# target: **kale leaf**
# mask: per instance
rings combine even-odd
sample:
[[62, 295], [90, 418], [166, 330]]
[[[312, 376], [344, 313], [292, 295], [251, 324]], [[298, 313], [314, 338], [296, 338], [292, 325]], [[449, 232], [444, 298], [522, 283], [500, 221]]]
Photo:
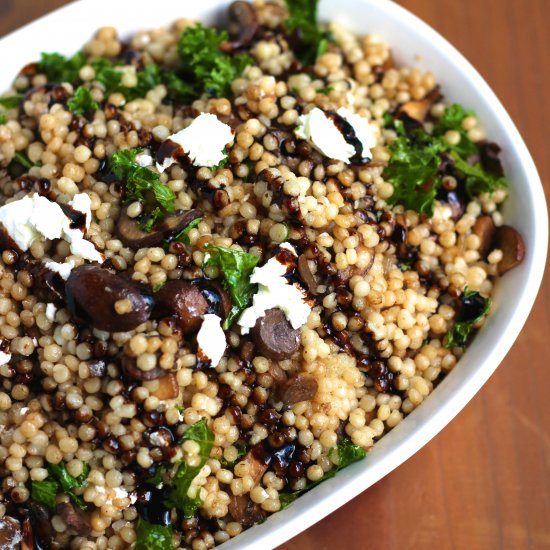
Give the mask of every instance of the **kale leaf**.
[[256, 290], [256, 285], [250, 283], [250, 279], [252, 272], [260, 258], [251, 254], [231, 249], [216, 245], [205, 245], [206, 253], [202, 268], [213, 266], [219, 267], [222, 277], [222, 284], [230, 294], [233, 304], [230, 312], [223, 324], [223, 329], [228, 329], [236, 317], [249, 305]]
[[171, 525], [165, 526], [150, 523], [139, 516], [137, 523], [136, 530], [136, 538], [134, 550], [174, 550], [172, 538], [172, 529]]
[[172, 488], [168, 502], [168, 505], [176, 508], [182, 512], [185, 517], [193, 517], [202, 503], [198, 490], [196, 495], [191, 498], [188, 494], [189, 490], [193, 481], [206, 463], [208, 459], [214, 443], [214, 433], [208, 428], [206, 419], [203, 419], [187, 429], [183, 437], [183, 441], [191, 440], [197, 442], [199, 445], [200, 464], [196, 466], [190, 466], [184, 462], [180, 464], [172, 481]]
[[0, 97], [0, 106], [1, 106], [7, 109], [18, 108], [24, 96], [20, 95], [12, 95], [14, 96], [10, 96]]
[[78, 52], [73, 56], [68, 58], [58, 53], [45, 53], [43, 52], [38, 66], [38, 70], [46, 75], [49, 82], [64, 83], [75, 83], [79, 78], [80, 69], [86, 64], [86, 58], [84, 52]]
[[364, 459], [366, 456], [366, 452], [363, 448], [356, 445], [346, 438], [339, 444], [329, 451], [329, 458], [333, 461], [334, 465], [332, 469], [327, 472], [322, 478], [308, 485], [303, 489], [286, 493], [282, 491], [279, 495], [281, 509], [283, 509], [293, 502], [302, 494], [310, 490], [324, 481], [335, 476], [338, 471], [357, 461]]
[[155, 208], [150, 215], [145, 225], [145, 229], [150, 231], [154, 223], [166, 215], [166, 213], [172, 213], [175, 209], [175, 195], [173, 191], [161, 181], [159, 175], [146, 167], [140, 166], [136, 161], [136, 157], [143, 149], [133, 149], [131, 150], [121, 150], [116, 152], [110, 159], [110, 168], [117, 178], [121, 180], [125, 183], [125, 189], [126, 197], [131, 200], [145, 201], [145, 196], [146, 192], [151, 191], [156, 201], [161, 206]]
[[93, 100], [90, 89], [84, 86], [79, 86], [76, 90], [73, 97], [67, 101], [67, 106], [70, 111], [78, 116], [82, 116], [89, 111], [96, 111], [99, 107], [98, 103]]
[[295, 36], [299, 41], [299, 45], [295, 50], [297, 55], [305, 65], [313, 64], [318, 56], [324, 54], [328, 45], [328, 34], [321, 29], [317, 22], [318, 6], [318, 0], [284, 0], [290, 14], [284, 24], [285, 29], [289, 35]]
[[[221, 51], [218, 46], [229, 38], [227, 32], [205, 27], [199, 23], [197, 25], [186, 28], [182, 33], [179, 40], [178, 49], [182, 63], [181, 69], [189, 82], [194, 82], [194, 95], [198, 96], [205, 92], [209, 95], [217, 97], [227, 97], [231, 95], [231, 84], [253, 60], [247, 55], [241, 54], [232, 56]], [[174, 85], [173, 78], [169, 83]]]
[[[470, 198], [484, 192], [493, 193], [496, 189], [507, 187], [508, 183], [505, 178], [491, 174], [482, 168], [481, 164], [472, 165], [467, 160], [480, 153], [480, 147], [471, 141], [462, 125], [463, 119], [474, 114], [455, 104], [447, 108], [435, 126], [431, 134], [419, 127], [408, 131], [400, 120], [392, 120], [390, 116], [384, 116], [384, 127], [394, 127], [398, 138], [389, 145], [391, 158], [383, 173], [383, 177], [394, 186], [394, 192], [388, 200], [389, 204], [402, 204], [409, 209], [432, 216], [438, 191], [442, 183], [442, 176], [440, 169], [445, 154], [452, 159], [451, 169]], [[450, 145], [445, 138], [445, 133], [450, 130], [459, 132], [461, 139], [457, 145]]]
[[41, 503], [54, 510], [56, 506], [56, 495], [60, 486], [55, 480], [46, 480], [40, 481], [32, 481], [31, 488], [31, 498], [35, 501]]
[[189, 235], [190, 230], [198, 226], [198, 224], [202, 221], [203, 217], [199, 217], [192, 221], [179, 233], [175, 236], [173, 240], [181, 242], [185, 244], [190, 245], [191, 244], [190, 240]]
[[470, 291], [466, 286], [461, 297], [462, 302], [462, 306], [456, 322], [452, 329], [445, 335], [445, 345], [447, 348], [458, 347], [464, 348], [472, 330], [477, 323], [490, 312], [491, 306], [491, 300], [488, 298], [483, 298], [477, 291]]
[[49, 464], [48, 469], [53, 478], [56, 480], [60, 487], [81, 510], [86, 510], [87, 506], [82, 497], [75, 494], [73, 490], [76, 488], [83, 488], [87, 483], [87, 477], [90, 471], [90, 468], [88, 464], [84, 464], [82, 473], [76, 478], [70, 475], [67, 470], [65, 464], [62, 462], [58, 464]]

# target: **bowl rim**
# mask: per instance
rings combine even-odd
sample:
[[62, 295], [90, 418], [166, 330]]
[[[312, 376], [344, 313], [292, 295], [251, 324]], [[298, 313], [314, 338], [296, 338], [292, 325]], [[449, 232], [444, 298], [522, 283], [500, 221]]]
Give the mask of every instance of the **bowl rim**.
[[[447, 401], [439, 405], [429, 399], [380, 440], [368, 454], [366, 460], [353, 464], [302, 496], [294, 505], [269, 517], [265, 523], [253, 527], [223, 544], [224, 550], [266, 549], [283, 543], [322, 519], [372, 485], [408, 459], [433, 438], [462, 410], [483, 385], [501, 362], [519, 334], [534, 303], [544, 273], [548, 244], [548, 220], [545, 197], [541, 181], [533, 160], [518, 130], [498, 98], [480, 74], [466, 58], [439, 33], [413, 13], [391, 0], [359, 0], [362, 9], [373, 4], [387, 16], [419, 31], [429, 39], [434, 49], [440, 50], [443, 56], [452, 60], [454, 70], [466, 74], [504, 127], [519, 159], [518, 164], [530, 183], [529, 199], [536, 228], [526, 259], [528, 263], [527, 276], [518, 295], [519, 300], [495, 347], [483, 355], [482, 366], [465, 378], [459, 391], [450, 391], [457, 369], [453, 370], [435, 391]], [[85, 14], [84, 6], [93, 0], [76, 0], [49, 13], [0, 38], [0, 50], [15, 45], [22, 35], [45, 30], [51, 22], [62, 16], [74, 17]], [[216, 11], [230, 0], [201, 0]], [[468, 349], [476, 352], [482, 347], [476, 338]], [[94, 5], [109, 5], [111, 0], [95, 0]], [[132, 4], [132, 0], [118, 0], [117, 5]], [[167, 5], [170, 0], [156, 0]], [[153, 26], [147, 23], [142, 28]], [[490, 317], [486, 328], [491, 325]]]

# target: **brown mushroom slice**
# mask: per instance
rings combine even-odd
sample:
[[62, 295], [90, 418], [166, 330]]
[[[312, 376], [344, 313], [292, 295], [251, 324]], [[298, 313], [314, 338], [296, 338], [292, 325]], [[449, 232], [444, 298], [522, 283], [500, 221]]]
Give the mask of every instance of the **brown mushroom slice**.
[[267, 469], [271, 460], [271, 456], [267, 452], [262, 442], [256, 445], [243, 457], [242, 462], [244, 462], [247, 467], [248, 473], [251, 477], [255, 485], [259, 483]]
[[0, 550], [11, 550], [18, 547], [17, 546], [22, 540], [23, 536], [20, 522], [16, 519], [10, 516], [5, 516], [0, 519]]
[[439, 88], [436, 87], [431, 91], [421, 100], [412, 100], [407, 102], [400, 106], [399, 112], [404, 112], [411, 118], [419, 122], [424, 122], [432, 105], [442, 98]]
[[161, 400], [175, 399], [179, 394], [179, 387], [177, 381], [176, 374], [170, 373], [158, 379], [158, 388], [150, 394], [155, 397]]
[[313, 295], [317, 295], [317, 282], [310, 268], [308, 260], [304, 254], [301, 254], [298, 258], [298, 271], [303, 281], [306, 285], [309, 292]]
[[44, 548], [49, 548], [52, 546], [55, 536], [53, 528], [51, 524], [49, 510], [43, 504], [29, 500], [28, 507], [33, 525], [35, 526], [34, 533], [34, 538], [31, 533], [31, 540], [37, 540], [39, 544], [38, 545]]
[[182, 280], [172, 280], [162, 287], [155, 295], [155, 300], [156, 304], [153, 313], [154, 318], [160, 318], [173, 316], [177, 318], [184, 335], [188, 335], [198, 331], [202, 323], [203, 316], [208, 313], [209, 305], [207, 300], [198, 286]]
[[253, 39], [259, 27], [258, 17], [254, 6], [248, 2], [239, 0], [231, 3], [228, 9], [228, 16], [229, 20], [227, 28], [230, 36], [232, 40], [221, 43], [219, 47], [220, 50], [229, 53], [248, 45]]
[[180, 210], [154, 225], [149, 233], [139, 228], [139, 222], [135, 219], [128, 216], [126, 207], [121, 210], [117, 224], [117, 234], [124, 245], [132, 249], [136, 249], [154, 246], [158, 245], [171, 236], [180, 232], [193, 221], [202, 216], [202, 212], [197, 209], [184, 211]]
[[503, 257], [498, 266], [499, 275], [501, 275], [520, 264], [525, 256], [525, 245], [523, 239], [517, 230], [510, 226], [503, 225], [497, 228], [495, 234], [495, 247], [502, 251]]
[[248, 495], [240, 495], [238, 496], [232, 495], [229, 502], [228, 507], [229, 513], [234, 520], [240, 523], [245, 527], [250, 527], [265, 518], [266, 514], [259, 505], [253, 502]]
[[491, 216], [485, 215], [479, 217], [476, 221], [473, 228], [473, 233], [478, 236], [480, 243], [478, 250], [481, 257], [485, 258], [490, 251], [494, 238], [496, 229]]
[[125, 355], [123, 355], [121, 362], [122, 368], [126, 375], [135, 380], [143, 381], [147, 381], [159, 379], [166, 375], [166, 370], [158, 366], [157, 366], [147, 372], [139, 368], [136, 363], [136, 359]]
[[232, 306], [232, 301], [229, 294], [217, 280], [201, 280], [198, 285], [207, 301], [209, 306], [208, 312], [218, 315], [220, 318], [224, 319], [228, 316]]
[[[91, 265], [82, 265], [72, 271], [65, 285], [65, 297], [68, 309], [79, 319], [97, 329], [112, 332], [125, 332], [133, 329], [149, 319], [153, 308], [153, 298], [147, 289], [135, 282], [114, 274], [106, 269]], [[131, 310], [125, 313], [116, 313], [115, 304], [122, 300], [128, 300]]]
[[317, 380], [311, 375], [304, 373], [300, 373], [290, 378], [279, 387], [278, 394], [280, 400], [287, 405], [293, 405], [296, 403], [303, 401], [309, 401], [314, 398], [318, 388]]
[[264, 316], [258, 319], [252, 331], [252, 336], [255, 342], [257, 348], [261, 355], [277, 361], [290, 358], [299, 348], [299, 331], [293, 328], [280, 309], [274, 308], [267, 311]]
[[89, 524], [85, 520], [74, 508], [71, 503], [64, 502], [58, 504], [56, 508], [57, 513], [63, 520], [67, 526], [80, 536], [84, 536], [90, 533], [91, 529]]

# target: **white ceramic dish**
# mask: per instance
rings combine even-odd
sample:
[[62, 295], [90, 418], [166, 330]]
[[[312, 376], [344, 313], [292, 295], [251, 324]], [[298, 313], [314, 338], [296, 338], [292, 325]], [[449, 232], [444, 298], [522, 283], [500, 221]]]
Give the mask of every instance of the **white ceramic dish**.
[[[281, 544], [321, 519], [366, 489], [401, 464], [430, 440], [462, 409], [487, 380], [505, 356], [525, 323], [540, 285], [546, 260], [548, 231], [547, 212], [542, 185], [531, 157], [515, 126], [497, 98], [476, 70], [440, 35], [405, 9], [387, 0], [324, 0], [321, 5], [321, 17], [325, 20], [339, 20], [358, 33], [374, 33], [382, 35], [391, 46], [398, 63], [421, 66], [433, 71], [447, 98], [475, 109], [488, 135], [502, 146], [506, 174], [512, 182], [511, 197], [504, 207], [505, 220], [519, 230], [525, 239], [527, 253], [523, 263], [504, 277], [497, 286], [494, 298], [494, 313], [452, 373], [445, 379], [424, 404], [381, 440], [362, 462], [353, 465], [300, 498], [290, 507], [223, 545], [224, 550], [269, 549]], [[181, 16], [200, 19], [208, 23], [216, 20], [230, 0], [203, 0], [199, 2], [175, 2], [171, 0], [80, 0], [43, 18], [0, 40], [0, 90], [8, 89], [12, 79], [23, 65], [38, 58], [41, 51], [56, 51], [73, 54], [97, 28], [103, 25], [114, 25], [124, 35], [139, 30], [167, 24]]]

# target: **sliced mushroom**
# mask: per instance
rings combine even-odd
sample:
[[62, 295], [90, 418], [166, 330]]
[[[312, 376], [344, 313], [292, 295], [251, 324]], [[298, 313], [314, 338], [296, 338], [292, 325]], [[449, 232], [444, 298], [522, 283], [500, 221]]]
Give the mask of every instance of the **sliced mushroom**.
[[245, 527], [250, 527], [265, 518], [266, 514], [259, 505], [253, 502], [248, 495], [240, 495], [238, 496], [232, 495], [229, 502], [228, 507], [229, 513], [234, 520], [240, 523]]
[[158, 366], [154, 367], [152, 370], [146, 371], [142, 370], [137, 366], [136, 359], [125, 355], [123, 355], [121, 362], [122, 370], [131, 378], [141, 381], [147, 381], [159, 379], [166, 375], [166, 370]]
[[179, 393], [179, 387], [177, 381], [176, 374], [170, 373], [158, 379], [158, 388], [150, 394], [161, 400], [175, 399]]
[[342, 270], [338, 270], [334, 282], [334, 286], [340, 286], [344, 284], [347, 284], [350, 279], [355, 276], [365, 276], [371, 269], [375, 259], [375, 253], [373, 249], [369, 249], [370, 253], [370, 259], [366, 265], [361, 268], [356, 265], [350, 266]]
[[228, 16], [229, 20], [227, 28], [230, 36], [232, 40], [221, 43], [219, 49], [228, 53], [248, 45], [253, 39], [258, 29], [259, 25], [256, 10], [252, 4], [248, 2], [239, 0], [231, 3], [228, 9]]
[[35, 526], [34, 533], [34, 538], [39, 543], [38, 546], [42, 548], [51, 548], [55, 535], [50, 519], [50, 514], [47, 508], [41, 503], [29, 501], [28, 506], [33, 525]]
[[207, 301], [209, 306], [208, 312], [218, 315], [220, 318], [224, 319], [228, 316], [232, 306], [231, 298], [227, 291], [223, 288], [219, 282], [215, 280], [201, 280], [198, 285]]
[[261, 355], [277, 361], [290, 358], [298, 349], [299, 345], [299, 331], [293, 328], [286, 318], [284, 314], [280, 309], [275, 308], [267, 311], [264, 316], [258, 319], [252, 331], [252, 336]]
[[89, 524], [85, 520], [74, 508], [71, 503], [64, 502], [58, 504], [56, 508], [57, 513], [63, 520], [67, 526], [80, 536], [84, 536], [90, 533], [91, 529]]
[[310, 268], [308, 260], [304, 254], [301, 254], [298, 258], [298, 262], [297, 262], [299, 274], [306, 285], [309, 292], [313, 295], [317, 295], [317, 282]]
[[479, 217], [476, 221], [473, 228], [473, 233], [479, 237], [480, 245], [478, 250], [481, 257], [486, 258], [487, 254], [490, 252], [495, 234], [495, 226], [491, 217], [492, 216], [485, 215]]
[[271, 461], [271, 455], [268, 454], [263, 444], [259, 443], [252, 448], [243, 458], [242, 460], [246, 465], [248, 471], [248, 475], [250, 475], [255, 485], [260, 481], [264, 474], [266, 472]]
[[17, 546], [22, 540], [22, 531], [20, 522], [16, 519], [10, 516], [5, 516], [0, 519], [0, 550], [11, 550], [18, 547]]
[[441, 99], [442, 95], [439, 89], [437, 87], [430, 91], [422, 100], [412, 100], [405, 103], [399, 108], [399, 113], [404, 112], [411, 118], [419, 122], [424, 122], [432, 105]]
[[282, 402], [287, 405], [292, 405], [299, 402], [312, 400], [318, 390], [318, 384], [316, 379], [311, 375], [304, 373], [300, 373], [291, 377], [279, 387], [278, 394], [279, 397]]
[[499, 274], [501, 275], [520, 264], [525, 256], [525, 245], [523, 239], [517, 230], [510, 226], [499, 226], [495, 233], [495, 247], [501, 250], [503, 254], [503, 259], [499, 262], [498, 267]]
[[[123, 332], [131, 330], [149, 319], [153, 308], [153, 297], [146, 289], [137, 283], [114, 274], [103, 268], [90, 265], [84, 265], [72, 270], [65, 286], [65, 295], [67, 306], [72, 313], [79, 319], [100, 330], [111, 332]], [[128, 300], [131, 308], [130, 312], [119, 314], [115, 309], [115, 303], [121, 300]]]
[[209, 305], [207, 300], [201, 291], [198, 286], [182, 280], [174, 280], [169, 282], [156, 293], [155, 298], [156, 304], [153, 314], [155, 318], [160, 318], [173, 316], [177, 318], [184, 335], [188, 335], [198, 331], [202, 323], [202, 319], [209, 309]]
[[197, 209], [184, 211], [180, 210], [154, 225], [149, 233], [139, 228], [139, 222], [135, 219], [128, 216], [126, 206], [121, 212], [117, 224], [117, 234], [124, 245], [133, 249], [155, 246], [161, 243], [168, 238], [180, 232], [193, 221], [202, 216], [202, 212]]

